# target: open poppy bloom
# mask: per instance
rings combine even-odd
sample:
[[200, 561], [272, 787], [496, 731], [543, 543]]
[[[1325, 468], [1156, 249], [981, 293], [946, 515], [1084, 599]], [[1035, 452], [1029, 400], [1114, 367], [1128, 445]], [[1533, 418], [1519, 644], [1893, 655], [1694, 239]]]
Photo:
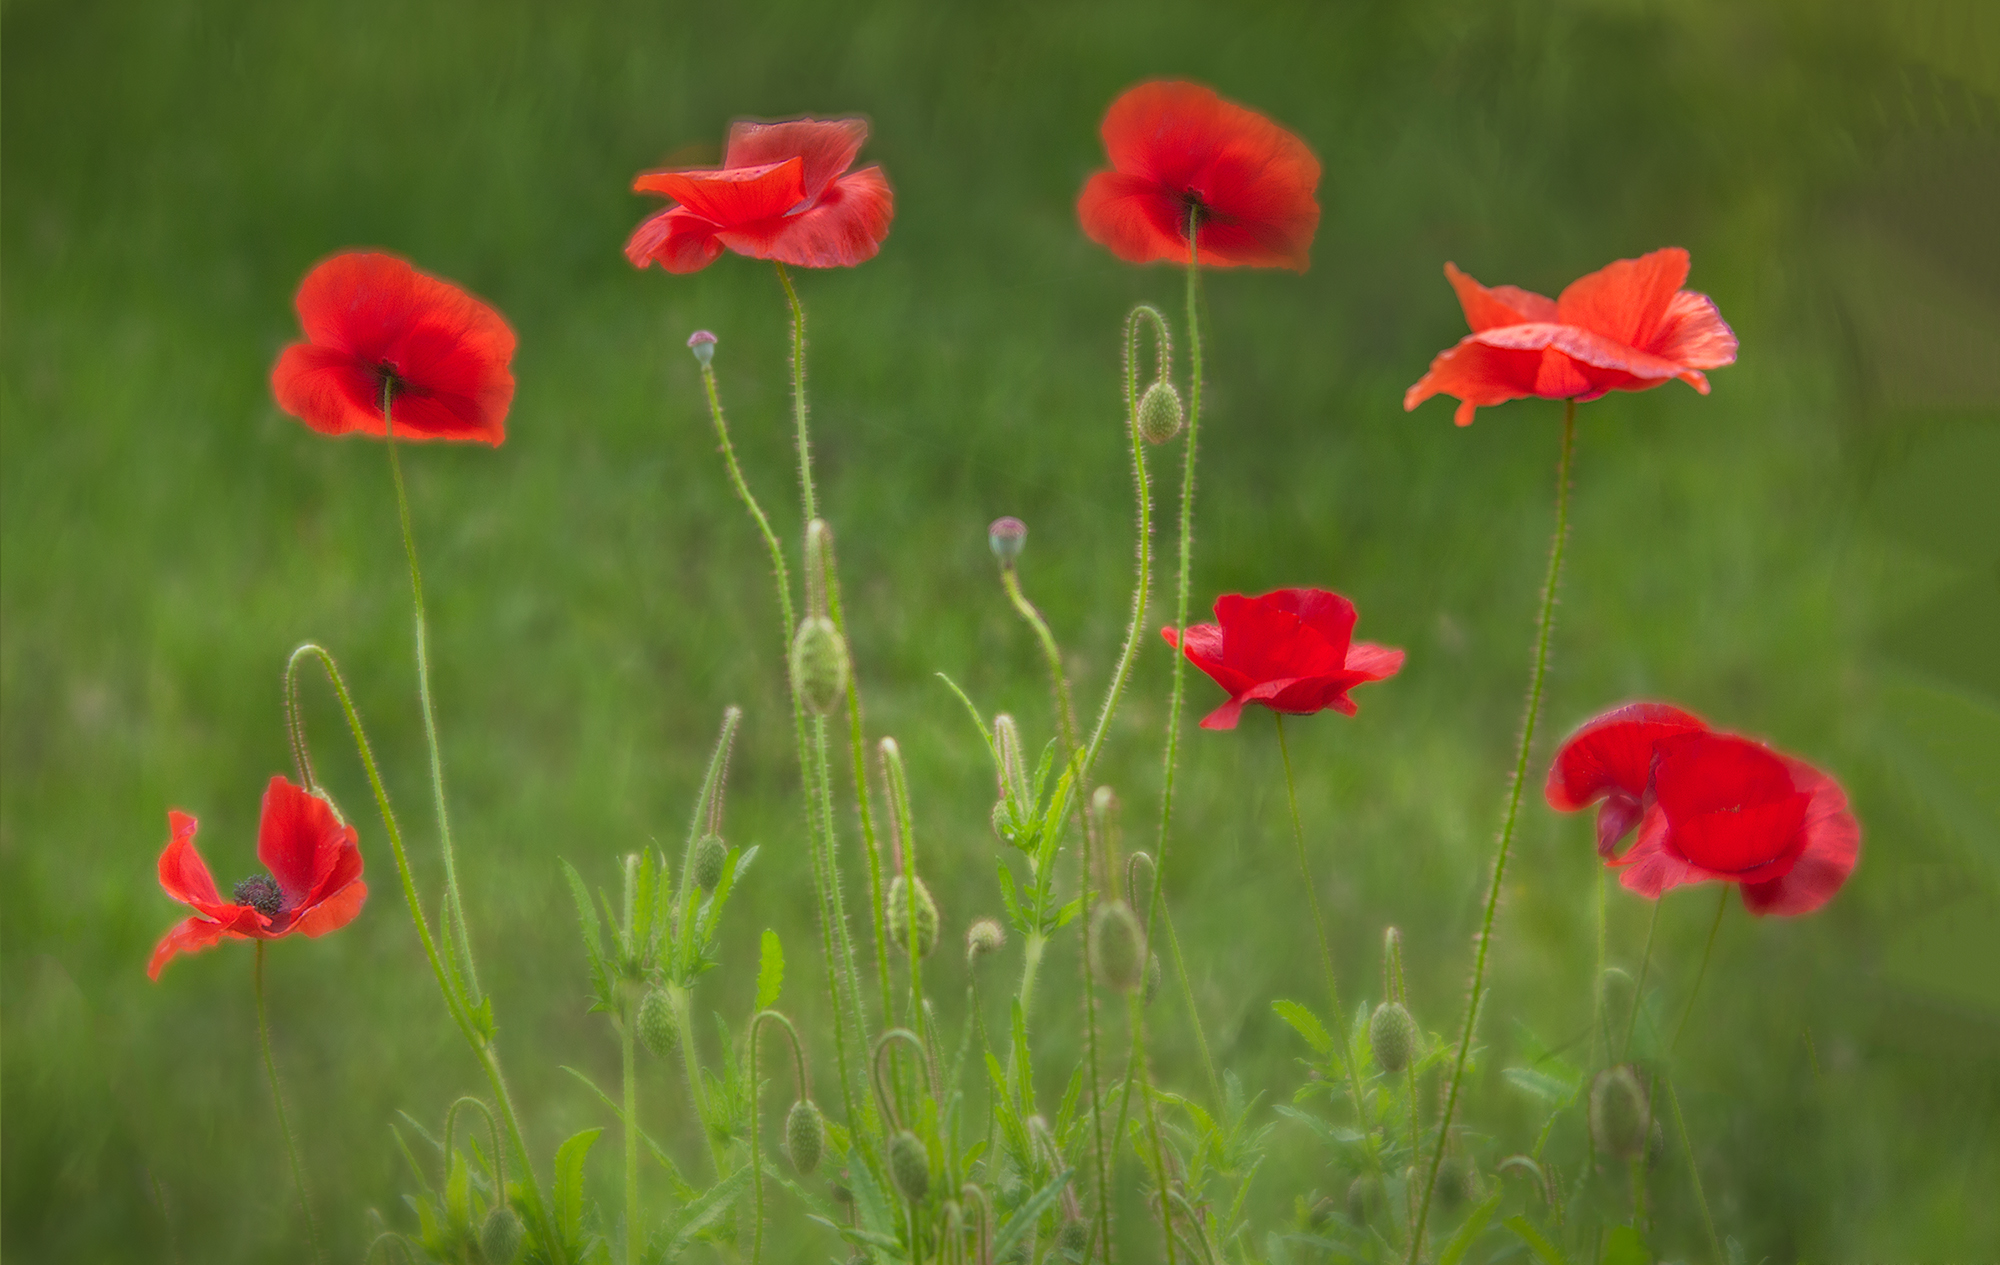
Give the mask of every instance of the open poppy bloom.
[[[509, 365], [517, 340], [499, 312], [450, 283], [420, 272], [400, 258], [379, 252], [347, 252], [320, 263], [307, 274], [294, 300], [307, 341], [286, 347], [270, 378], [278, 406], [321, 433], [385, 435], [392, 422], [396, 439], [466, 441], [500, 445], [515, 386]], [[392, 402], [385, 420], [385, 395]]]
[[1189, 261], [1189, 219], [1195, 220], [1199, 264], [1210, 267], [1281, 267], [1304, 273], [1320, 213], [1315, 193], [1322, 167], [1301, 139], [1261, 114], [1224, 100], [1207, 87], [1182, 81], [1152, 81], [1129, 89], [1111, 105], [1099, 129], [1113, 169], [1092, 174], [1078, 200], [1078, 216], [1087, 235], [1127, 262]]
[[197, 912], [169, 931], [154, 950], [147, 972], [154, 981], [175, 954], [204, 950], [224, 939], [275, 939], [296, 933], [315, 938], [344, 926], [357, 915], [367, 895], [356, 831], [341, 820], [328, 802], [279, 776], [272, 779], [263, 798], [257, 856], [270, 873], [255, 875], [235, 885], [230, 900], [222, 900], [208, 867], [195, 849], [196, 818], [178, 811], [169, 812], [170, 839], [158, 862], [159, 880], [167, 894]]
[[1485, 287], [1447, 262], [1444, 272], [1456, 290], [1472, 333], [1434, 359], [1428, 372], [1405, 393], [1406, 412], [1440, 392], [1460, 399], [1455, 423], [1470, 426], [1477, 408], [1526, 397], [1591, 401], [1612, 390], [1642, 391], [1679, 377], [1705, 395], [1710, 389], [1702, 370], [1729, 365], [1735, 358], [1739, 342], [1708, 296], [1681, 288], [1690, 267], [1688, 251], [1675, 247], [1616, 262], [1567, 286], [1556, 300], [1510, 286]]
[[[1231, 694], [1229, 700], [1199, 722], [1204, 729], [1234, 729], [1243, 706], [1257, 702], [1279, 713], [1308, 714], [1331, 708], [1351, 716], [1358, 710], [1347, 694], [1354, 686], [1395, 676], [1405, 659], [1404, 650], [1351, 641], [1357, 611], [1344, 596], [1318, 589], [1282, 589], [1256, 597], [1231, 594], [1220, 597], [1213, 606], [1218, 622], [1187, 626], [1180, 648], [1193, 663]], [[1177, 645], [1175, 628], [1161, 628], [1168, 644]]]
[[[1599, 800], [1598, 849], [1606, 864], [1622, 868], [1621, 884], [1652, 899], [1677, 885], [1711, 881], [1736, 882], [1751, 912], [1796, 915], [1819, 909], [1840, 888], [1857, 863], [1860, 831], [1842, 790], [1831, 777], [1796, 759], [1739, 736], [1711, 730], [1698, 717], [1664, 704], [1639, 703], [1612, 710], [1586, 723], [1566, 741], [1554, 760], [1544, 794], [1558, 811], [1577, 811]], [[1617, 845], [1637, 827], [1637, 840], [1621, 855]]]
[[801, 119], [775, 123], [738, 122], [731, 126], [722, 168], [643, 172], [634, 180], [634, 191], [664, 194], [677, 204], [645, 220], [629, 238], [624, 252], [636, 268], [655, 262], [671, 273], [692, 273], [712, 263], [726, 248], [744, 256], [806, 267], [854, 266], [873, 257], [886, 237], [893, 214], [893, 194], [879, 166], [848, 173], [869, 131], [864, 119]]

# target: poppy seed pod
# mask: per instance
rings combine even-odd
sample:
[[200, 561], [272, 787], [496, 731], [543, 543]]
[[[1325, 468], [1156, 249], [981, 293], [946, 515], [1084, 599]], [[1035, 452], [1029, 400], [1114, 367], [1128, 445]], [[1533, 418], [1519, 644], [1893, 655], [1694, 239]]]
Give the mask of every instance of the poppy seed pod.
[[487, 1265], [511, 1265], [519, 1255], [524, 1236], [524, 1228], [521, 1219], [510, 1206], [503, 1203], [494, 1206], [486, 1216], [479, 1235], [479, 1250]]
[[1349, 1220], [1358, 1226], [1365, 1225], [1374, 1213], [1380, 1211], [1384, 1203], [1384, 1191], [1380, 1179], [1369, 1174], [1363, 1174], [1356, 1177], [1350, 1185], [1346, 1194], [1346, 1210]]
[[704, 891], [712, 891], [721, 880], [727, 857], [726, 843], [717, 835], [707, 834], [696, 845], [693, 857], [693, 876], [697, 885]]
[[[892, 879], [885, 898], [887, 927], [890, 939], [905, 953], [909, 952], [911, 906], [910, 889], [904, 876], [896, 875]], [[939, 912], [921, 877], [914, 881], [914, 909], [917, 935], [916, 942], [918, 956], [925, 957], [935, 948], [939, 933]]]
[[1145, 982], [1146, 958], [1141, 943], [1143, 936], [1136, 918], [1127, 904], [1119, 899], [1100, 903], [1092, 918], [1089, 930], [1090, 947], [1100, 982], [1118, 991], [1129, 992], [1141, 988]]
[[1593, 1080], [1589, 1100], [1589, 1123], [1595, 1145], [1600, 1152], [1622, 1160], [1636, 1159], [1644, 1153], [1652, 1122], [1647, 1091], [1630, 1064], [1622, 1064], [1601, 1070]]
[[816, 1105], [809, 1099], [800, 1099], [791, 1109], [786, 1120], [786, 1148], [795, 1169], [801, 1176], [810, 1175], [817, 1166], [824, 1148], [825, 1131], [823, 1119]]
[[1368, 1037], [1375, 1062], [1382, 1070], [1393, 1075], [1401, 1072], [1408, 1066], [1415, 1054], [1419, 1034], [1413, 1018], [1405, 1007], [1395, 1001], [1378, 1005], [1369, 1020]]
[[1162, 379], [1150, 385], [1142, 395], [1138, 407], [1138, 427], [1141, 437], [1150, 443], [1157, 445], [1167, 443], [1180, 433], [1184, 422], [1184, 412], [1180, 395], [1172, 383]]
[[656, 987], [648, 992], [640, 1003], [636, 1023], [639, 1038], [649, 1052], [658, 1057], [667, 1057], [677, 1044], [677, 1024], [666, 989]]
[[978, 956], [997, 952], [1004, 947], [1007, 939], [1004, 928], [993, 918], [978, 919], [967, 928], [966, 938], [968, 959]]
[[831, 620], [823, 616], [811, 616], [801, 622], [791, 649], [791, 669], [795, 687], [809, 712], [821, 716], [830, 714], [846, 691], [849, 677], [849, 661], [845, 642]]
[[705, 330], [698, 330], [691, 335], [687, 341], [687, 346], [703, 368], [707, 368], [711, 364], [717, 337], [712, 332]]
[[1062, 1222], [1057, 1234], [1057, 1249], [1072, 1257], [1080, 1255], [1089, 1245], [1090, 1235], [1088, 1223], [1082, 1217], [1073, 1217]]
[[899, 1192], [912, 1203], [922, 1202], [928, 1196], [930, 1184], [930, 1166], [928, 1152], [914, 1133], [906, 1129], [898, 1131], [891, 1140], [888, 1158], [892, 1178]]

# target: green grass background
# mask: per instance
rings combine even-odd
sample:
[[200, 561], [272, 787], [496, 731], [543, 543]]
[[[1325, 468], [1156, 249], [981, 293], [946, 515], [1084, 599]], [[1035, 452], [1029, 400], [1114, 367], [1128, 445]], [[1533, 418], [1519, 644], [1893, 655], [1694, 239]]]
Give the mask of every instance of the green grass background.
[[[1036, 654], [995, 583], [983, 525], [1005, 512], [1032, 524], [1024, 574], [1094, 698], [1123, 630], [1133, 540], [1117, 371], [1118, 320], [1139, 299], [1178, 313], [1178, 271], [1126, 267], [1081, 237], [1072, 212], [1107, 101], [1143, 76], [1188, 75], [1283, 120], [1321, 154], [1323, 215], [1310, 273], [1210, 276], [1196, 596], [1314, 583], [1354, 597], [1363, 636], [1409, 649], [1404, 674], [1358, 695], [1362, 713], [1295, 725], [1304, 809], [1350, 997], [1373, 993], [1381, 928], [1403, 927], [1421, 1022], [1452, 1031], [1515, 736], [1547, 531], [1560, 406], [1522, 401], [1455, 430], [1444, 402], [1405, 416], [1399, 394], [1464, 328], [1440, 265], [1549, 292], [1613, 258], [1680, 243], [1743, 343], [1707, 399], [1678, 384], [1581, 410], [1572, 539], [1538, 770], [1567, 726], [1628, 697], [1667, 697], [1801, 754], [1844, 780], [1867, 831], [1860, 870], [1832, 907], [1804, 921], [1727, 919], [1682, 1058], [1682, 1096], [1718, 1221], [1757, 1260], [1975, 1260], [2000, 1251], [2000, 674], [1993, 651], [2000, 618], [2000, 34], [1984, 5], [1779, 3], [1032, 4], [8, 3], [4, 10], [0, 562], [1, 1247], [12, 1262], [300, 1259], [299, 1227], [257, 1056], [245, 947], [181, 961], [152, 986], [145, 954], [178, 913], [153, 881], [169, 805], [193, 811], [223, 883], [251, 870], [258, 790], [287, 761], [278, 705], [283, 656], [310, 637], [341, 657], [434, 885], [405, 584], [382, 448], [318, 437], [276, 411], [265, 385], [305, 269], [347, 245], [389, 247], [493, 300], [521, 336], [505, 447], [409, 452], [457, 837], [504, 1050], [538, 1150], [607, 1116], [557, 1065], [616, 1076], [610, 1028], [581, 1014], [585, 975], [557, 857], [608, 883], [618, 854], [652, 838], [675, 848], [723, 705], [748, 710], [727, 816], [732, 841], [764, 846], [703, 999], [740, 1017], [763, 926], [792, 947], [786, 1005], [813, 1017], [813, 937], [772, 601], [759, 545], [723, 481], [684, 336], [709, 327], [745, 464], [792, 535], [782, 301], [768, 269], [732, 256], [686, 279], [632, 271], [618, 247], [652, 202], [626, 192], [635, 170], [714, 155], [731, 117], [864, 112], [899, 201], [893, 234], [865, 268], [806, 276], [817, 444], [872, 729], [903, 741], [948, 937], [997, 907], [984, 759], [936, 670], [1048, 733]], [[337, 1259], [359, 1258], [368, 1207], [402, 1219], [394, 1112], [431, 1119], [477, 1079], [423, 966], [378, 828], [329, 708], [314, 704], [319, 759], [362, 829], [373, 898], [348, 931], [272, 953], [273, 1019], [298, 1129]], [[1217, 1055], [1271, 1106], [1297, 1088], [1300, 1047], [1267, 1002], [1318, 996], [1270, 725], [1255, 715], [1235, 734], [1191, 734], [1170, 889]], [[1528, 1144], [1531, 1110], [1498, 1080], [1521, 1025], [1561, 1042], [1588, 1025], [1596, 868], [1588, 825], [1529, 799], [1506, 890], [1473, 1117], [1495, 1157]], [[1149, 847], [1169, 658], [1151, 638], [1104, 767]], [[1653, 967], [1666, 999], [1685, 996], [1713, 904], [1699, 889], [1666, 902]], [[1252, 1197], [1266, 1225], [1336, 1179], [1289, 1124]], [[1682, 1173], [1661, 1177], [1666, 1255], [1704, 1254]], [[1197, 1085], [1184, 1014], [1160, 1002], [1162, 1076]], [[1635, 967], [1648, 906], [1613, 889], [1612, 959]], [[675, 1133], [682, 1098], [664, 1069], [648, 1081], [648, 1120]], [[950, 953], [936, 969], [950, 1015], [962, 984]], [[1075, 1027], [1055, 1008], [1052, 1063]], [[1178, 451], [1154, 454], [1163, 493]]]

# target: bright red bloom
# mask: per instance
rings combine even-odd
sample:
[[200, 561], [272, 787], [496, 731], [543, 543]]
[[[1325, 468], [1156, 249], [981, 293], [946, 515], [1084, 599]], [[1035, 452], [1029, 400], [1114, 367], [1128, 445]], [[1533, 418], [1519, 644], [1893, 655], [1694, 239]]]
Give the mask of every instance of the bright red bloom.
[[893, 194], [879, 166], [848, 173], [869, 131], [864, 119], [801, 119], [775, 123], [737, 122], [731, 126], [722, 168], [644, 172], [634, 179], [634, 191], [664, 194], [678, 203], [641, 223], [629, 239], [624, 252], [636, 268], [655, 262], [671, 273], [691, 273], [707, 266], [726, 248], [742, 255], [806, 267], [854, 266], [875, 256], [893, 218]]
[[270, 872], [237, 883], [229, 902], [221, 898], [208, 868], [194, 847], [197, 819], [176, 810], [168, 813], [171, 837], [158, 862], [159, 880], [167, 895], [197, 911], [167, 933], [154, 950], [147, 972], [155, 981], [175, 954], [204, 950], [224, 939], [274, 939], [296, 933], [315, 938], [344, 926], [357, 915], [367, 895], [356, 831], [341, 820], [328, 802], [279, 776], [272, 778], [263, 799], [258, 845], [258, 858]]
[[1209, 267], [1281, 267], [1304, 273], [1320, 212], [1314, 193], [1322, 170], [1316, 157], [1301, 139], [1261, 114], [1224, 100], [1207, 87], [1180, 81], [1153, 81], [1131, 88], [1112, 103], [1099, 129], [1113, 170], [1093, 173], [1078, 200], [1078, 216], [1087, 235], [1127, 262], [1189, 261], [1188, 227], [1191, 214], [1196, 214], [1199, 264]]
[[[1560, 811], [1575, 811], [1603, 798], [1598, 817], [1598, 849], [1606, 864], [1623, 868], [1622, 885], [1652, 899], [1681, 884], [1717, 881], [1737, 883], [1751, 912], [1799, 915], [1820, 908], [1839, 889], [1857, 862], [1861, 831], [1836, 781], [1801, 761], [1744, 738], [1710, 729], [1698, 718], [1667, 705], [1644, 703], [1621, 707], [1587, 722], [1559, 749], [1544, 790], [1549, 803]], [[1620, 856], [1616, 846], [1637, 826], [1637, 840]]]
[[[1255, 702], [1282, 714], [1310, 714], [1330, 707], [1351, 716], [1358, 710], [1347, 694], [1354, 686], [1395, 676], [1405, 659], [1404, 650], [1351, 641], [1357, 611], [1344, 596], [1318, 589], [1282, 589], [1256, 597], [1231, 594], [1220, 597], [1213, 606], [1218, 622], [1188, 626], [1182, 648], [1188, 659], [1230, 693], [1230, 700], [1200, 721], [1205, 729], [1234, 729], [1243, 706]], [[1175, 628], [1165, 626], [1160, 632], [1171, 646], [1176, 644]]]
[[1690, 264], [1687, 250], [1667, 247], [1636, 259], [1620, 260], [1567, 286], [1556, 300], [1510, 286], [1485, 287], [1447, 262], [1444, 272], [1457, 292], [1472, 333], [1434, 359], [1428, 372], [1405, 393], [1406, 412], [1439, 392], [1458, 398], [1457, 425], [1471, 425], [1476, 408], [1523, 397], [1595, 399], [1611, 390], [1639, 391], [1679, 378], [1706, 395], [1710, 389], [1702, 370], [1729, 365], [1736, 358], [1738, 340], [1707, 295], [1682, 289]]
[[272, 371], [271, 384], [279, 406], [321, 433], [385, 435], [384, 393], [391, 393], [391, 418], [397, 439], [468, 441], [498, 446], [504, 438], [504, 422], [515, 388], [509, 365], [517, 340], [500, 313], [454, 285], [418, 271], [401, 258], [378, 252], [347, 252], [325, 260], [307, 274], [294, 300], [307, 341], [287, 346]]

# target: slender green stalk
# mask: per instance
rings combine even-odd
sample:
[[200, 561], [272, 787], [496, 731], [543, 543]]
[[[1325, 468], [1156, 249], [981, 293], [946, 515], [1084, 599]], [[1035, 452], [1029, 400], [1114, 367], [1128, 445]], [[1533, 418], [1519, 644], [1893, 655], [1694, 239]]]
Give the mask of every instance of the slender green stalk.
[[[642, 1243], [638, 1172], [639, 1162], [638, 1151], [639, 1129], [637, 1110], [636, 1029], [639, 1000], [637, 990], [628, 986], [625, 990], [624, 1005], [619, 1024], [622, 1081], [624, 1162], [625, 1238], [627, 1265], [639, 1265]], [[683, 1042], [691, 1039], [691, 1035], [683, 1032]]]
[[760, 1098], [758, 1048], [758, 1039], [763, 1021], [776, 1019], [785, 1029], [790, 1039], [794, 1057], [796, 1098], [801, 1102], [810, 1100], [810, 1083], [807, 1073], [802, 1046], [796, 1030], [783, 1013], [766, 1008], [754, 1015], [750, 1023], [748, 1077], [750, 1097], [749, 1145], [754, 1195], [753, 1246], [751, 1265], [759, 1265], [763, 1240], [765, 1213], [758, 1119]]
[[1296, 855], [1307, 900], [1314, 924], [1335, 1023], [1358, 1127], [1366, 1132], [1368, 1127], [1357, 1070], [1353, 1059], [1347, 1017], [1339, 997], [1337, 980], [1325, 924], [1305, 846], [1302, 823], [1297, 801], [1293, 768], [1286, 739], [1283, 713], [1274, 712], [1292, 822]]
[[805, 385], [805, 314], [783, 262], [773, 261], [777, 276], [784, 291], [790, 313], [791, 351], [795, 428], [804, 521], [809, 522], [817, 516], [807, 423], [808, 409]]
[[420, 704], [429, 751], [431, 780], [446, 882], [445, 931], [457, 955], [456, 967], [463, 977], [458, 981], [467, 1010], [478, 1017], [481, 999], [461, 895], [455, 871], [455, 854], [449, 825], [440, 746], [430, 676], [427, 624], [421, 576], [406, 488], [391, 417], [393, 382], [383, 385], [384, 438], [396, 497], [412, 587]]
[[[1077, 730], [1069, 689], [1058, 646], [1048, 625], [1036, 607], [1026, 597], [1021, 587], [1016, 569], [1013, 565], [1002, 565], [1001, 572], [1003, 585], [1011, 603], [1036, 634], [1050, 678], [1059, 728], [1064, 742], [1066, 764], [1078, 754]], [[1084, 793], [1084, 788], [1076, 783], [1074, 794], [1080, 798]]]
[[859, 1042], [866, 1032], [857, 964], [849, 920], [844, 907], [844, 890], [838, 862], [838, 832], [835, 818], [829, 742], [826, 717], [815, 717], [813, 723], [813, 771], [818, 783], [818, 802], [822, 817], [821, 829], [835, 937], [839, 950], [838, 963], [847, 998], [847, 1022]]
[[265, 1067], [270, 1084], [281, 1132], [306, 1221], [315, 1260], [323, 1261], [325, 1256], [304, 1170], [289, 1122], [270, 1038], [265, 996], [264, 975], [267, 941], [260, 939], [256, 943], [254, 962], [254, 988], [260, 1041]]
[[1637, 1019], [1643, 1004], [1643, 993], [1650, 965], [1651, 954], [1660, 918], [1662, 900], [1656, 898], [1649, 922], [1640, 972], [1637, 979], [1628, 1016], [1628, 1025], [1621, 1052], [1621, 1061], [1629, 1060], [1631, 1043], [1635, 1032]]
[[1600, 1050], [1603, 1057], [1608, 1058], [1609, 1050], [1608, 1032], [1605, 1027], [1605, 998], [1604, 981], [1607, 965], [1607, 906], [1608, 876], [1599, 873], [1596, 884], [1596, 945], [1595, 974], [1593, 978], [1593, 1010], [1590, 1066], [1594, 1068], [1599, 1064]]
[[1458, 1047], [1440, 1121], [1438, 1139], [1432, 1155], [1412, 1239], [1409, 1265], [1415, 1265], [1469, 1054], [1482, 997], [1494, 919], [1527, 774], [1527, 766], [1541, 704], [1562, 559], [1567, 536], [1569, 495], [1574, 445], [1575, 400], [1566, 401], [1557, 484], [1556, 521], [1538, 621], [1535, 654], [1524, 722], [1475, 954], [1474, 970]]
[[917, 885], [919, 877], [916, 837], [906, 775], [898, 745], [893, 738], [884, 737], [879, 746], [893, 825], [900, 854], [900, 863], [905, 883], [904, 904], [910, 1015], [910, 1026], [921, 1041], [926, 1039], [921, 966], [922, 956], [919, 930]]
[[700, 1128], [707, 1154], [718, 1180], [726, 1173], [715, 1140], [705, 1099], [705, 1092], [696, 1031], [692, 1026], [691, 989], [678, 985], [668, 984], [667, 994], [674, 1013], [675, 1025], [680, 1037], [677, 1043], [682, 1055], [683, 1069], [696, 1121]]
[[1696, 977], [1668, 1050], [1670, 1056], [1685, 1031], [1701, 989], [1719, 928], [1726, 909], [1730, 888], [1728, 884], [1719, 884], [1719, 899]]
[[1664, 1077], [1665, 1085], [1677, 1128], [1682, 1140], [1689, 1171], [1711, 1250], [1717, 1265], [1725, 1265], [1727, 1258], [1719, 1238], [1694, 1155], [1691, 1138], [1687, 1129], [1672, 1078]]
[[[1142, 1087], [1149, 1143], [1160, 1188], [1161, 1228], [1167, 1265], [1177, 1265], [1176, 1244], [1171, 1221], [1171, 1211], [1166, 1194], [1167, 1173], [1163, 1145], [1160, 1138], [1149, 1068], [1145, 1058], [1143, 989], [1128, 994], [1128, 1023], [1131, 1030], [1135, 1055], [1132, 1070], [1145, 1080]], [[1121, 1105], [1120, 1131], [1123, 1127], [1123, 1109]], [[1107, 1242], [1106, 1253], [1109, 1260], [1109, 1247]]]

